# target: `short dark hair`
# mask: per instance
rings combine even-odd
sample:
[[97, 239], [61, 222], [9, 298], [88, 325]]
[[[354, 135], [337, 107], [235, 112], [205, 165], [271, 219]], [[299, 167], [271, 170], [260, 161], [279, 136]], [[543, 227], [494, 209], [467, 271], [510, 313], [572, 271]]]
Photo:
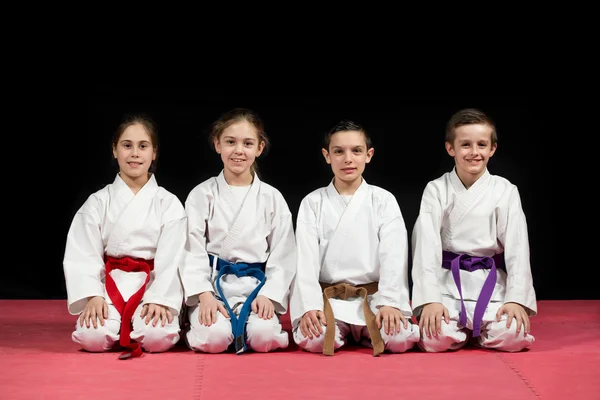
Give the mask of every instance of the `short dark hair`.
[[330, 130], [325, 136], [323, 145], [326, 150], [329, 150], [329, 146], [331, 141], [331, 138], [335, 133], [343, 131], [356, 131], [360, 132], [364, 135], [366, 143], [367, 150], [373, 147], [372, 142], [370, 137], [367, 133], [363, 126], [353, 121], [344, 119], [340, 121], [335, 125]]

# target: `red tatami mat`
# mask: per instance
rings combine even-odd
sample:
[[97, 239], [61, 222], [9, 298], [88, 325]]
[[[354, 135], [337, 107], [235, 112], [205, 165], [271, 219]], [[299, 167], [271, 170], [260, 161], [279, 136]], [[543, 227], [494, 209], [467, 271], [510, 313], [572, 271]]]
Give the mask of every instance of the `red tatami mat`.
[[[304, 352], [292, 344], [289, 349], [266, 354], [249, 353], [238, 356], [231, 354], [197, 354], [180, 345], [169, 352], [160, 354], [145, 354], [142, 358], [126, 361], [116, 360], [119, 353], [93, 354], [80, 351], [70, 338], [76, 317], [67, 314], [65, 300], [0, 300], [0, 399], [213, 399], [217, 400], [268, 399], [286, 400], [301, 399], [347, 399], [355, 396], [362, 399], [398, 398], [406, 396], [417, 399], [564, 399], [572, 400], [600, 399], [600, 301], [539, 301], [539, 316], [532, 318], [532, 332], [537, 339], [531, 350], [513, 354], [470, 348], [451, 353], [429, 354], [413, 351], [403, 354], [386, 354], [376, 358], [371, 356], [371, 350], [352, 346], [338, 351], [332, 358]], [[289, 320], [284, 317], [284, 327], [290, 332]]]

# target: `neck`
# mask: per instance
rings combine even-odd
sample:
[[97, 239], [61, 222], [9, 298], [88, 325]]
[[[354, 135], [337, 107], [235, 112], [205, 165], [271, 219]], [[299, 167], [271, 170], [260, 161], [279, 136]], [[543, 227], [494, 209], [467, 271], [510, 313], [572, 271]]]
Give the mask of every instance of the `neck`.
[[465, 172], [458, 169], [456, 169], [456, 172], [458, 177], [463, 184], [466, 189], [469, 189], [485, 172], [485, 170], [480, 173], [476, 175], [470, 174]]
[[224, 177], [227, 183], [232, 186], [248, 186], [252, 184], [253, 180], [253, 174], [248, 171], [241, 174], [234, 174], [225, 168], [224, 173]]
[[150, 173], [134, 178], [130, 177], [125, 174], [119, 173], [119, 175], [121, 178], [133, 192], [135, 194], [137, 194], [142, 187], [147, 183], [150, 177]]
[[352, 181], [348, 182], [340, 180], [336, 176], [334, 179], [334, 186], [340, 195], [353, 195], [360, 186], [362, 182], [362, 176]]

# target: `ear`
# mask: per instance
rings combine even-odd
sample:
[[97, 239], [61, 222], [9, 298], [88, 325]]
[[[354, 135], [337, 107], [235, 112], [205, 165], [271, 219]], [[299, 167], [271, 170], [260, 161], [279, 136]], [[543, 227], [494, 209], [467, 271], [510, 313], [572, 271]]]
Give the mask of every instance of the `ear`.
[[329, 157], [329, 152], [324, 148], [322, 148], [322, 153], [325, 159], [328, 164], [331, 164], [330, 155]]
[[453, 145], [448, 142], [445, 142], [445, 144], [446, 150], [451, 157], [455, 157], [455, 152], [453, 146]]
[[373, 157], [374, 152], [374, 148], [372, 147], [367, 151], [366, 156], [366, 158], [365, 162], [368, 163], [370, 162], [372, 157]]
[[261, 141], [258, 146], [258, 151], [257, 149], [256, 157], [258, 157], [262, 154], [262, 150], [263, 152], [265, 146], [265, 142], [263, 141]]
[[221, 152], [220, 143], [218, 139], [216, 137], [213, 141], [214, 146], [217, 153], [218, 154], [222, 153]]
[[113, 145], [113, 156], [116, 160], [117, 158], [117, 153], [116, 146]]
[[494, 145], [492, 145], [492, 147], [489, 157], [492, 157], [494, 155], [497, 148], [497, 143], [494, 143]]

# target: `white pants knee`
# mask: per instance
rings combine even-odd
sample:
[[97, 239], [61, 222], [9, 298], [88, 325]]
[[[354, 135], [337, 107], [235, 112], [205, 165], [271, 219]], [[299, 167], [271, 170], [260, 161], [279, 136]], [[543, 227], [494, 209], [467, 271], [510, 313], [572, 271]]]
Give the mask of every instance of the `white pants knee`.
[[[190, 329], [186, 334], [186, 339], [189, 347], [196, 351], [211, 353], [220, 353], [226, 351], [234, 339], [232, 331], [231, 320], [225, 317], [218, 311], [216, 323], [210, 326], [202, 325], [199, 320], [199, 305], [189, 308]], [[283, 329], [276, 314], [270, 320], [265, 320], [258, 317], [255, 313], [251, 313], [248, 318], [246, 329], [246, 345], [251, 349], [258, 352], [268, 352], [280, 348], [286, 348], [289, 344], [288, 334]]]
[[259, 318], [257, 314], [251, 313], [248, 319], [246, 328], [247, 334], [247, 346], [257, 352], [268, 352], [280, 348], [287, 348], [289, 344], [288, 332], [284, 331], [280, 323], [278, 314], [276, 314], [270, 319], [264, 320], [266, 319]]
[[200, 307], [198, 305], [188, 308], [190, 328], [185, 334], [188, 347], [195, 351], [199, 351], [209, 353], [220, 353], [226, 351], [229, 346], [233, 341], [233, 334], [230, 319], [225, 317], [218, 310], [217, 315], [216, 322], [209, 326], [201, 324], [199, 320], [199, 315]]
[[507, 321], [507, 316], [503, 315], [500, 322], [492, 321], [487, 323], [485, 329], [482, 329], [480, 337], [474, 339], [475, 344], [481, 347], [495, 349], [508, 352], [517, 352], [530, 347], [536, 339], [530, 334], [526, 334], [523, 325], [519, 333], [517, 333], [517, 322], [514, 317], [509, 328], [506, 327]]
[[[529, 347], [536, 339], [530, 334], [525, 334], [524, 328], [517, 334], [516, 330], [517, 322], [513, 317], [510, 328], [506, 328], [507, 320], [507, 314], [502, 315], [501, 320], [496, 323], [495, 316], [502, 304], [498, 302], [493, 302], [488, 305], [482, 321], [479, 337], [471, 339], [474, 344], [481, 347], [510, 352], [517, 352]], [[450, 323], [441, 322], [441, 334], [430, 337], [422, 335], [419, 347], [422, 351], [433, 352], [441, 352], [451, 350], [457, 350], [465, 346], [471, 337], [472, 324], [475, 302], [464, 302], [467, 313], [467, 326], [463, 327], [459, 322], [460, 301], [443, 297], [443, 304], [448, 309], [450, 316]]]
[[[97, 319], [97, 329], [91, 323], [88, 329], [86, 325], [80, 326], [79, 319], [76, 323], [76, 328], [72, 335], [72, 340], [80, 345], [84, 350], [92, 352], [101, 352], [113, 349], [119, 342], [120, 335], [121, 316], [113, 305], [108, 304], [108, 319], [106, 319], [103, 327]], [[147, 326], [145, 320], [140, 317], [142, 309], [141, 303], [135, 311], [132, 318], [133, 326], [130, 336], [131, 339], [141, 344], [142, 348], [148, 352], [163, 352], [168, 350], [174, 346], [179, 339], [179, 321], [178, 317], [173, 317], [173, 321], [167, 324], [163, 327], [160, 321], [154, 327], [151, 320]]]
[[[303, 335], [299, 326], [293, 330], [293, 334], [294, 342], [301, 348], [307, 351], [315, 353], [319, 353], [323, 350], [325, 334], [328, 328], [327, 326], [321, 326], [323, 332], [317, 336], [313, 334], [312, 338]], [[346, 344], [346, 340], [345, 336], [342, 336], [340, 326], [336, 324], [335, 330], [334, 341], [334, 349], [338, 349]]]
[[[380, 331], [382, 338], [385, 344], [385, 350], [394, 353], [402, 353], [413, 348], [419, 342], [420, 338], [419, 329], [418, 325], [414, 325], [408, 320], [407, 329], [401, 324], [399, 332], [394, 331], [391, 335], [385, 334], [383, 326]], [[371, 347], [370, 339], [367, 339], [366, 344]], [[364, 330], [368, 332], [367, 328], [365, 326]]]
[[428, 352], [441, 352], [449, 350], [458, 350], [466, 345], [470, 336], [467, 328], [461, 328], [457, 320], [451, 320], [448, 324], [442, 319], [441, 326], [441, 333], [436, 335], [434, 334], [430, 337], [423, 335], [418, 345], [421, 350]]
[[[380, 331], [384, 344], [385, 351], [396, 353], [402, 353], [414, 347], [419, 340], [419, 328], [408, 322], [408, 330], [401, 326], [400, 332], [395, 332], [391, 335], [385, 334], [383, 326]], [[366, 347], [372, 347], [368, 330], [366, 326], [348, 324], [342, 321], [336, 320], [334, 340], [334, 349], [338, 349], [346, 344], [348, 335], [352, 334], [353, 338], [362, 345]], [[294, 342], [303, 349], [310, 352], [318, 353], [323, 351], [324, 340], [327, 327], [322, 325], [323, 333], [317, 337], [313, 335], [312, 339], [303, 335], [299, 327], [293, 330]]]

